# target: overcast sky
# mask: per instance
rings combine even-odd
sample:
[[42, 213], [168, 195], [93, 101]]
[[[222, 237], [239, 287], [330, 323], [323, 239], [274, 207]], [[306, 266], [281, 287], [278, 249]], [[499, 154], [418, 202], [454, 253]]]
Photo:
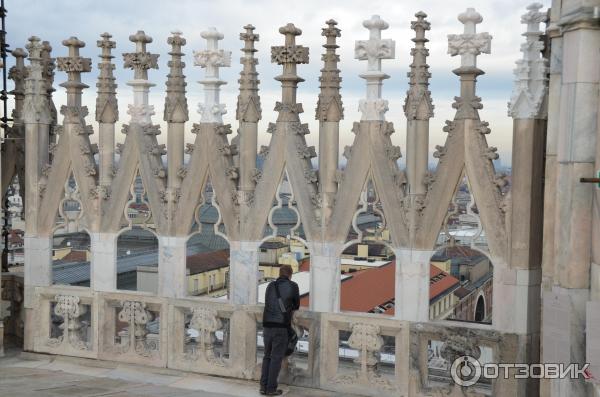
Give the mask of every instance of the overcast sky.
[[[483, 15], [483, 22], [477, 26], [479, 32], [489, 32], [493, 37], [491, 55], [483, 54], [478, 57], [478, 66], [486, 72], [478, 81], [478, 95], [482, 97], [484, 107], [480, 112], [481, 119], [491, 122], [492, 133], [488, 137], [489, 144], [499, 148], [502, 164], [510, 163], [512, 120], [507, 115], [507, 104], [512, 88], [514, 63], [520, 56], [519, 48], [525, 26], [519, 21], [530, 1], [517, 0], [469, 1], [460, 0], [398, 1], [387, 0], [367, 1], [350, 0], [340, 1], [307, 0], [295, 1], [262, 0], [258, 1], [151, 0], [139, 1], [117, 0], [90, 1], [82, 0], [7, 0], [7, 40], [11, 48], [24, 47], [29, 36], [34, 35], [51, 42], [54, 57], [66, 55], [62, 40], [74, 35], [87, 43], [81, 55], [93, 58], [93, 70], [82, 78], [91, 87], [84, 93], [84, 103], [91, 110], [87, 121], [95, 126], [94, 117], [98, 54], [96, 42], [102, 32], [110, 32], [117, 44], [115, 61], [121, 122], [128, 122], [127, 105], [131, 100], [131, 88], [125, 84], [133, 76], [133, 72], [122, 67], [122, 53], [133, 51], [134, 44], [128, 41], [128, 35], [142, 29], [155, 40], [148, 47], [148, 51], [160, 54], [159, 69], [149, 71], [149, 79], [157, 85], [151, 89], [151, 102], [155, 107], [154, 123], [164, 124], [162, 117], [169, 46], [166, 41], [172, 30], [181, 30], [188, 44], [184, 47], [190, 111], [190, 124], [198, 121], [197, 104], [203, 97], [199, 83], [204, 70], [193, 65], [192, 51], [205, 48], [205, 42], [199, 35], [212, 25], [225, 35], [220, 47], [232, 51], [232, 68], [222, 68], [221, 77], [228, 82], [222, 89], [222, 100], [227, 106], [226, 123], [236, 124], [235, 111], [242, 42], [238, 38], [244, 24], [252, 23], [261, 39], [257, 44], [259, 63], [258, 67], [263, 116], [259, 126], [259, 144], [268, 144], [266, 126], [278, 116], [272, 109], [280, 94], [279, 83], [272, 79], [281, 72], [281, 67], [270, 63], [270, 46], [283, 44], [283, 36], [278, 33], [279, 26], [291, 22], [304, 31], [296, 42], [310, 48], [310, 64], [298, 66], [298, 74], [307, 81], [299, 85], [298, 100], [303, 103], [305, 113], [301, 115], [302, 121], [309, 123], [312, 132], [307, 138], [309, 145], [318, 146], [318, 130], [314, 112], [319, 90], [318, 78], [321, 65], [320, 54], [324, 52], [321, 30], [326, 20], [334, 17], [343, 33], [338, 40], [345, 118], [342, 122], [341, 147], [352, 142], [351, 123], [359, 120], [358, 102], [365, 94], [365, 83], [357, 75], [366, 69], [366, 62], [354, 59], [354, 41], [368, 38], [368, 32], [362, 25], [362, 21], [377, 13], [391, 26], [381, 37], [394, 39], [396, 43], [396, 59], [383, 61], [383, 70], [392, 77], [384, 82], [383, 97], [389, 101], [388, 121], [393, 121], [397, 132], [391, 138], [405, 151], [406, 120], [402, 110], [408, 84], [406, 74], [411, 63], [410, 50], [414, 33], [409, 27], [415, 13], [421, 10], [427, 13], [432, 28], [426, 34], [430, 41], [427, 46], [430, 50], [431, 89], [436, 113], [430, 124], [430, 151], [446, 139], [442, 129], [445, 120], [454, 118], [453, 97], [459, 93], [459, 78], [451, 72], [460, 62], [459, 58], [447, 55], [447, 34], [462, 33], [463, 27], [456, 16], [468, 7], [474, 7]], [[66, 94], [60, 86], [54, 96], [58, 109], [66, 100]], [[66, 74], [56, 71], [55, 85], [65, 81]], [[166, 140], [165, 125], [159, 139]], [[542, 4], [549, 7], [550, 0], [543, 0]], [[191, 143], [193, 136], [189, 133], [186, 140]], [[124, 135], [117, 133], [117, 140], [121, 141]]]

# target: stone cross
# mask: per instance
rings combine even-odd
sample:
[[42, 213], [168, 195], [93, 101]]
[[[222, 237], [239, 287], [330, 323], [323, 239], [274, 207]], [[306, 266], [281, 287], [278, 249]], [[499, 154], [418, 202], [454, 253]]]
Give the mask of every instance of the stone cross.
[[295, 121], [299, 120], [298, 114], [303, 112], [302, 105], [296, 103], [296, 93], [298, 83], [305, 80], [297, 75], [297, 64], [305, 64], [309, 62], [309, 50], [307, 47], [296, 45], [296, 36], [302, 35], [302, 30], [296, 27], [291, 22], [286, 25], [279, 28], [279, 32], [285, 36], [284, 46], [271, 46], [271, 62], [276, 63], [283, 66], [282, 74], [274, 78], [282, 83], [282, 101], [276, 103], [275, 110], [279, 112], [279, 116], [278, 120], [287, 121]]
[[223, 123], [222, 115], [226, 113], [225, 104], [220, 104], [220, 86], [227, 83], [219, 78], [219, 67], [229, 67], [231, 64], [231, 52], [218, 49], [218, 41], [223, 39], [224, 35], [216, 30], [216, 28], [212, 27], [201, 33], [201, 37], [205, 39], [207, 44], [206, 50], [194, 51], [195, 65], [206, 69], [204, 79], [198, 82], [204, 86], [205, 98], [205, 102], [198, 105], [198, 111], [201, 115], [201, 123]]
[[152, 37], [146, 35], [144, 31], [140, 31], [129, 36], [129, 40], [136, 44], [136, 52], [123, 54], [124, 60], [124, 67], [129, 68], [134, 70], [134, 80], [126, 83], [133, 88], [134, 96], [133, 100], [134, 104], [128, 106], [128, 112], [131, 116], [131, 123], [136, 123], [144, 125], [151, 124], [151, 117], [154, 113], [154, 107], [150, 105], [148, 100], [149, 88], [155, 85], [148, 81], [148, 69], [158, 69], [158, 54], [152, 54], [146, 51], [146, 44], [153, 42]]
[[452, 34], [448, 35], [448, 53], [452, 56], [461, 55], [461, 68], [477, 68], [476, 58], [479, 54], [484, 53], [490, 54], [491, 50], [491, 43], [492, 37], [488, 32], [476, 33], [476, 25], [483, 21], [482, 16], [473, 8], [469, 8], [464, 12], [458, 15], [458, 20], [465, 25], [463, 34]]
[[[58, 57], [57, 62], [58, 70], [67, 72], [68, 76], [68, 81], [59, 85], [67, 89], [67, 108], [71, 108], [75, 109], [81, 107], [81, 101], [82, 89], [89, 87], [81, 82], [81, 72], [91, 72], [91, 58], [84, 58], [79, 55], [79, 49], [85, 46], [85, 43], [76, 37], [69, 38], [61, 43], [69, 49], [69, 53], [67, 57]], [[61, 113], [68, 117], [70, 116], [61, 109]]]
[[381, 71], [381, 59], [395, 59], [395, 41], [390, 39], [381, 39], [381, 31], [389, 27], [388, 23], [382, 20], [378, 15], [373, 15], [370, 20], [363, 21], [363, 26], [369, 30], [369, 40], [360, 40], [355, 42], [355, 58], [359, 60], [368, 60], [367, 71], [359, 76], [367, 81], [367, 92], [366, 99], [360, 100], [359, 105], [359, 109], [362, 114], [361, 120], [385, 120], [385, 113], [388, 109], [388, 101], [381, 99], [382, 81], [390, 76]]

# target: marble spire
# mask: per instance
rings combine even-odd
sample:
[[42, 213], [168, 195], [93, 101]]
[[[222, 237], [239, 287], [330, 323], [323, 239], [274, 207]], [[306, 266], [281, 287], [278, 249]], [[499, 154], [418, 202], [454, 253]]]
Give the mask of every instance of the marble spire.
[[187, 84], [183, 72], [185, 64], [182, 60], [182, 56], [185, 55], [182, 51], [182, 47], [186, 45], [186, 40], [181, 36], [183, 32], [177, 31], [172, 31], [172, 36], [168, 38], [167, 43], [172, 46], [169, 54], [172, 58], [168, 62], [168, 66], [170, 70], [167, 76], [166, 89], [167, 96], [165, 101], [164, 116], [164, 121], [171, 122], [182, 123], [189, 120], [187, 100], [185, 96], [186, 91], [185, 88]]
[[247, 204], [255, 186], [257, 148], [258, 122], [261, 118], [261, 109], [260, 98], [258, 94], [258, 87], [259, 81], [256, 66], [259, 62], [254, 56], [255, 50], [255, 42], [259, 40], [259, 35], [254, 32], [255, 27], [249, 24], [244, 27], [245, 31], [238, 36], [244, 43], [244, 47], [240, 50], [244, 53], [240, 60], [243, 68], [240, 73], [238, 102], [237, 103], [236, 118], [239, 122], [239, 133], [238, 137], [239, 143], [240, 190], [242, 197], [241, 203]]
[[477, 68], [476, 58], [482, 53], [490, 54], [491, 50], [491, 43], [492, 37], [488, 32], [476, 33], [476, 25], [483, 21], [482, 16], [473, 8], [469, 8], [464, 12], [458, 15], [458, 19], [464, 26], [464, 30], [462, 34], [448, 34], [448, 53], [452, 56], [461, 55], [461, 68]]
[[15, 59], [15, 65], [11, 67], [8, 74], [8, 78], [13, 80], [14, 84], [14, 88], [10, 93], [14, 95], [15, 101], [15, 106], [12, 113], [12, 117], [15, 123], [22, 121], [22, 116], [23, 102], [25, 94], [25, 79], [27, 76], [27, 70], [24, 61], [27, 56], [27, 52], [21, 48], [17, 48], [11, 52]]
[[337, 181], [336, 177], [338, 169], [339, 153], [339, 123], [343, 116], [343, 110], [340, 92], [341, 79], [338, 67], [339, 56], [336, 52], [337, 46], [336, 39], [342, 35], [335, 20], [331, 19], [326, 22], [327, 27], [322, 28], [322, 34], [326, 39], [324, 46], [325, 52], [322, 56], [323, 66], [319, 80], [321, 89], [317, 105], [315, 118], [320, 121], [319, 126], [319, 187], [322, 203], [322, 220], [324, 224], [328, 223], [332, 212], [335, 194], [337, 190]]
[[409, 78], [409, 88], [404, 107], [405, 116], [409, 119], [419, 119], [423, 120], [433, 117], [433, 106], [431, 98], [431, 93], [428, 88], [431, 75], [427, 61], [429, 51], [424, 45], [429, 41], [425, 36], [425, 31], [430, 30], [430, 23], [425, 19], [428, 15], [421, 11], [415, 14], [417, 20], [411, 22], [411, 27], [415, 32], [415, 38], [411, 39], [415, 43], [415, 47], [410, 51], [414, 61], [410, 65], [410, 71], [407, 75]]
[[316, 119], [322, 121], [340, 121], [343, 117], [343, 110], [341, 96], [339, 91], [341, 86], [340, 70], [338, 68], [339, 56], [335, 51], [339, 47], [336, 42], [336, 38], [341, 36], [341, 30], [336, 27], [337, 23], [335, 20], [331, 19], [326, 22], [328, 26], [322, 29], [322, 36], [326, 36], [326, 42], [323, 46], [327, 51], [321, 56], [324, 63], [319, 80], [321, 84], [319, 97], [316, 110]]
[[96, 86], [98, 90], [98, 95], [96, 101], [96, 121], [103, 123], [115, 123], [118, 119], [118, 106], [116, 94], [117, 85], [113, 73], [115, 66], [112, 62], [113, 56], [110, 51], [116, 47], [116, 42], [110, 40], [112, 36], [108, 33], [101, 34], [102, 40], [97, 40], [97, 45], [102, 51], [100, 56], [101, 60], [98, 66], [100, 72]]
[[302, 104], [296, 102], [296, 96], [298, 83], [305, 80], [297, 75], [297, 64], [305, 64], [309, 62], [309, 48], [296, 44], [296, 36], [302, 35], [302, 30], [296, 27], [291, 22], [286, 25], [279, 28], [279, 33], [285, 36], [285, 41], [283, 46], [271, 46], [271, 62], [282, 65], [282, 74], [274, 78], [281, 82], [282, 90], [282, 95], [281, 102], [276, 102], [275, 111], [279, 112], [278, 121], [299, 121], [299, 114], [303, 112]]
[[381, 70], [381, 63], [382, 59], [395, 59], [395, 41], [390, 39], [381, 39], [381, 31], [389, 27], [388, 23], [384, 21], [377, 15], [373, 15], [371, 19], [363, 21], [363, 26], [369, 30], [369, 40], [360, 40], [355, 42], [355, 58], [359, 60], [367, 60], [367, 71], [359, 75], [359, 76], [367, 81], [367, 89], [366, 98], [359, 101], [359, 109], [362, 114], [361, 120], [368, 121], [374, 120], [379, 121], [385, 120], [385, 113], [388, 109], [388, 101], [381, 98], [383, 80], [390, 77]]
[[257, 50], [254, 46], [259, 39], [259, 35], [254, 32], [255, 27], [250, 24], [243, 27], [246, 32], [240, 33], [240, 40], [244, 40], [244, 46], [241, 50], [244, 54], [239, 61], [243, 66], [238, 82], [240, 91], [238, 98], [236, 114], [236, 119], [241, 121], [256, 122], [261, 119], [261, 113], [260, 98], [258, 94], [258, 86], [260, 82], [256, 68], [258, 61], [253, 55]]
[[218, 41], [223, 39], [224, 35], [216, 30], [216, 28], [212, 27], [201, 33], [201, 37], [206, 40], [206, 50], [194, 51], [195, 65], [205, 68], [205, 75], [203, 80], [199, 81], [204, 87], [205, 97], [205, 102], [198, 105], [198, 111], [201, 115], [201, 123], [223, 123], [222, 115], [226, 113], [225, 104], [220, 104], [220, 86], [227, 83], [219, 78], [219, 67], [229, 67], [231, 64], [231, 52], [222, 50], [218, 48]]
[[[112, 36], [108, 33], [101, 34], [102, 40], [97, 40], [97, 47], [101, 48], [101, 62], [98, 63], [99, 73], [97, 84], [98, 94], [96, 101], [96, 119], [99, 123], [99, 154], [100, 176], [100, 184], [106, 192], [108, 189], [113, 177], [114, 148], [115, 144], [115, 124], [118, 119], [118, 106], [116, 94], [117, 85], [113, 73], [115, 66], [112, 62], [113, 57], [111, 50], [115, 48], [116, 42], [109, 40]], [[107, 193], [102, 196], [107, 197]]]
[[433, 107], [429, 85], [429, 80], [431, 76], [427, 62], [429, 51], [425, 46], [428, 40], [425, 36], [425, 32], [430, 29], [430, 23], [425, 19], [427, 15], [421, 11], [415, 14], [416, 20], [411, 22], [411, 27], [415, 32], [415, 36], [412, 40], [416, 46], [410, 51], [414, 61], [410, 64], [409, 81], [409, 88], [404, 106], [404, 110], [407, 120], [407, 142], [406, 167], [409, 190], [410, 194], [426, 194], [425, 176], [428, 170], [429, 130], [429, 120], [433, 115]]
[[[45, 81], [46, 87], [46, 94], [48, 98], [48, 103], [50, 107], [50, 111], [52, 119], [52, 126], [56, 125], [57, 119], [57, 111], [52, 96], [54, 91], [56, 91], [53, 86], [55, 73], [54, 71], [56, 67], [55, 63], [55, 59], [51, 57], [52, 47], [48, 41], [43, 41], [42, 44], [41, 59], [42, 57], [42, 75]], [[51, 135], [53, 135], [53, 128], [51, 128]]]
[[508, 115], [514, 118], [544, 118], [547, 112], [545, 101], [548, 89], [547, 83], [548, 61], [541, 55], [544, 48], [544, 42], [539, 39], [543, 33], [540, 29], [540, 23], [545, 22], [548, 14], [539, 10], [544, 6], [540, 3], [532, 3], [527, 8], [528, 12], [521, 17], [521, 23], [528, 25], [523, 35], [526, 41], [521, 45], [522, 58], [517, 61], [514, 71], [515, 80], [510, 102], [508, 104]]
[[42, 53], [42, 45], [38, 37], [33, 36], [29, 38], [29, 43], [25, 46], [29, 53], [29, 58], [30, 64], [27, 69], [28, 73], [25, 79], [25, 89], [23, 117], [25, 122], [45, 124], [49, 125], [51, 122], [51, 116], [47, 98], [46, 83], [43, 77], [41, 51]]
[[172, 36], [168, 38], [167, 43], [171, 45], [171, 60], [167, 61], [170, 71], [167, 77], [166, 88], [167, 95], [165, 100], [164, 119], [168, 124], [167, 139], [168, 156], [167, 159], [168, 163], [167, 170], [168, 185], [171, 190], [178, 188], [180, 185], [180, 170], [184, 162], [184, 146], [185, 122], [189, 120], [188, 106], [185, 94], [187, 85], [183, 71], [185, 64], [182, 60], [182, 47], [186, 44], [186, 40], [182, 36], [182, 32], [178, 31], [173, 31]]
[[144, 31], [138, 31], [137, 33], [129, 36], [129, 40], [136, 44], [136, 51], [131, 53], [124, 53], [124, 67], [129, 68], [134, 70], [134, 79], [128, 82], [127, 85], [132, 86], [134, 95], [133, 104], [128, 105], [128, 113], [131, 117], [131, 123], [137, 123], [141, 125], [146, 125], [151, 124], [151, 116], [155, 114], [154, 110], [154, 106], [149, 105], [148, 94], [149, 96], [149, 88], [156, 85], [148, 82], [148, 69], [158, 69], [158, 54], [152, 54], [146, 50], [146, 45], [153, 41], [152, 37], [146, 35]]

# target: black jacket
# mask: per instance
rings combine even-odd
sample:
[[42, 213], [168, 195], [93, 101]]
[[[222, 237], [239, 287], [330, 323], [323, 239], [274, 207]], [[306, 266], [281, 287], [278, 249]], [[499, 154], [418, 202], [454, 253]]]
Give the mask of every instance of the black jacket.
[[[271, 282], [267, 287], [265, 294], [265, 303], [263, 315], [263, 327], [270, 328], [286, 328], [290, 326], [292, 314], [293, 310], [298, 310], [300, 301], [298, 284], [284, 277], [280, 277], [276, 280]], [[276, 288], [277, 288], [287, 310], [286, 313], [282, 313], [278, 300]]]

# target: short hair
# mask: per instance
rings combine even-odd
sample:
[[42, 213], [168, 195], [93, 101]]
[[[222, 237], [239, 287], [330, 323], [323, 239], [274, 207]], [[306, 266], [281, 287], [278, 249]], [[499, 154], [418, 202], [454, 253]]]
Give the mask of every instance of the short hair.
[[283, 265], [280, 267], [279, 274], [280, 276], [284, 276], [290, 278], [292, 278], [291, 277], [293, 273], [292, 267], [289, 265]]

